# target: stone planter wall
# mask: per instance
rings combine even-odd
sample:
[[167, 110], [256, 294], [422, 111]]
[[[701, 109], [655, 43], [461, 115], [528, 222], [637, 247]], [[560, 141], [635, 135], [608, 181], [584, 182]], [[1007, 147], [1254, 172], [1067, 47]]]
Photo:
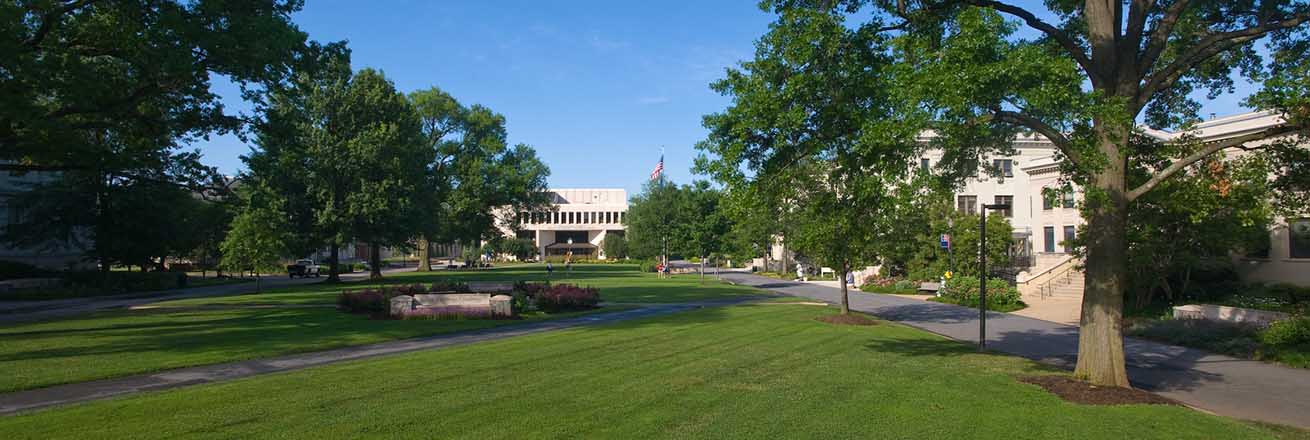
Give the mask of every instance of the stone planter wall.
[[1288, 314], [1279, 312], [1204, 304], [1205, 305], [1186, 305], [1173, 307], [1173, 316], [1177, 319], [1201, 319], [1217, 321], [1248, 323], [1266, 326], [1275, 321], [1289, 318]]

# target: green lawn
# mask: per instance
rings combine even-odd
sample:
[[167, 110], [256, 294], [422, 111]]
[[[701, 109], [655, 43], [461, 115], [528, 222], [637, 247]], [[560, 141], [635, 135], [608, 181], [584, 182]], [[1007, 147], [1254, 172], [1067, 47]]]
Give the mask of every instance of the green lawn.
[[[567, 273], [558, 264], [553, 275], [548, 278], [544, 266], [539, 264], [520, 264], [489, 269], [425, 272], [404, 272], [387, 274], [380, 284], [408, 284], [413, 283], [428, 284], [439, 281], [496, 281], [513, 282], [518, 281], [568, 283], [599, 288], [603, 301], [617, 303], [675, 303], [762, 294], [760, 290], [721, 282], [708, 274], [703, 282], [698, 275], [686, 274], [662, 279], [651, 273], [639, 272], [636, 264], [606, 264], [576, 265]], [[179, 300], [159, 303], [167, 305], [282, 303], [305, 304], [326, 304], [334, 302], [337, 294], [346, 289], [361, 289], [379, 284], [370, 280], [336, 285], [319, 284], [271, 289], [261, 294]]]
[[[118, 311], [47, 322], [0, 326], [0, 392], [19, 390], [191, 366], [250, 359], [518, 323], [523, 321], [409, 321], [371, 320], [364, 316], [344, 314], [330, 307], [273, 309], [181, 310]], [[603, 299], [610, 302], [678, 302], [759, 294], [759, 290], [707, 280], [702, 284], [690, 275], [663, 280], [635, 271], [635, 266], [601, 265], [575, 268], [573, 274], [561, 280], [599, 287]], [[259, 304], [332, 305], [341, 290], [368, 287], [367, 283], [349, 283], [338, 285], [309, 285], [288, 287], [269, 293], [163, 302], [157, 304], [170, 307], [208, 305], [245, 306]], [[544, 278], [544, 271], [519, 267], [477, 271], [390, 275], [385, 281], [391, 283], [430, 282], [441, 279], [476, 280], [508, 280]], [[530, 320], [551, 319], [561, 316], [536, 313], [524, 316]], [[623, 309], [621, 305], [610, 305], [599, 311]]]
[[972, 347], [891, 323], [868, 327], [831, 326], [812, 319], [834, 311], [825, 307], [771, 304], [712, 308], [652, 319], [541, 334], [270, 375], [0, 418], [0, 430], [9, 438], [333, 438], [356, 437], [399, 438], [945, 438], [1229, 439], [1295, 437], [1305, 432], [1234, 421], [1174, 406], [1085, 406], [1069, 404], [1035, 386], [1016, 382], [1015, 375], [1058, 374], [1021, 358], [975, 353]]

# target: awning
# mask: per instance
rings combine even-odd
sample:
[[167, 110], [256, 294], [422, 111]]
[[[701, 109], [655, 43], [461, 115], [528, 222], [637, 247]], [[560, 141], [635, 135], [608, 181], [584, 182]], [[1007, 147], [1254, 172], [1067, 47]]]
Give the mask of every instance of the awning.
[[561, 249], [559, 248], [568, 249], [595, 249], [598, 247], [589, 243], [554, 243], [545, 247], [548, 249]]

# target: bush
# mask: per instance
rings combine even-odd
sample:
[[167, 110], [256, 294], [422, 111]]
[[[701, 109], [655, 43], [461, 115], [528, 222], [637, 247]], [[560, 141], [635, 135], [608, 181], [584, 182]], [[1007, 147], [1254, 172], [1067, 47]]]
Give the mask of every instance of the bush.
[[[977, 307], [979, 303], [979, 279], [971, 276], [960, 276], [948, 280], [940, 293], [952, 303], [970, 307]], [[997, 279], [989, 279], [987, 283], [987, 307], [999, 310], [1013, 310], [1015, 306], [1021, 306], [1020, 294], [1015, 287], [1011, 286], [1003, 280]]]
[[50, 272], [29, 264], [18, 262], [0, 260], [0, 280], [5, 280], [23, 278], [36, 278], [49, 276]]
[[396, 290], [384, 287], [376, 289], [367, 289], [355, 291], [343, 291], [338, 297], [337, 302], [338, 308], [349, 313], [360, 314], [367, 314], [375, 316], [384, 316], [389, 314], [390, 299], [401, 294]]
[[459, 282], [440, 281], [432, 283], [427, 292], [423, 292], [421, 293], [436, 292], [472, 292], [468, 284]]
[[917, 290], [919, 284], [909, 280], [900, 280], [893, 283], [893, 288], [900, 290]]
[[653, 260], [642, 260], [640, 263], [640, 271], [644, 272], [655, 273], [657, 269], [658, 262]]
[[1276, 321], [1260, 333], [1259, 338], [1263, 344], [1274, 347], [1287, 347], [1304, 346], [1310, 349], [1310, 316]]
[[580, 310], [595, 308], [599, 303], [600, 299], [598, 289], [581, 287], [570, 284], [555, 284], [544, 289], [535, 295], [535, 305], [543, 311], [554, 312]]

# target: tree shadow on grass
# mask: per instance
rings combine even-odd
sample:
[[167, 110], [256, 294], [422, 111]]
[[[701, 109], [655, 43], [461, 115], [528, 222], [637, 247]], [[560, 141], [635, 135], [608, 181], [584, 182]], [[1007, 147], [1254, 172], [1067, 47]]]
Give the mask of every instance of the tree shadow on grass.
[[[961, 362], [972, 367], [1004, 364], [1008, 370], [1010, 363], [989, 358], [993, 356], [1013, 357], [1005, 353], [990, 351], [979, 353], [975, 345], [947, 339], [925, 338], [909, 339], [893, 338], [873, 340], [864, 346], [868, 349], [880, 353], [889, 353], [903, 356], [936, 358], [943, 362]], [[1047, 374], [1066, 371], [1056, 366], [1037, 362], [1024, 362], [1017, 364], [1022, 368], [1015, 373], [1028, 374]]]

